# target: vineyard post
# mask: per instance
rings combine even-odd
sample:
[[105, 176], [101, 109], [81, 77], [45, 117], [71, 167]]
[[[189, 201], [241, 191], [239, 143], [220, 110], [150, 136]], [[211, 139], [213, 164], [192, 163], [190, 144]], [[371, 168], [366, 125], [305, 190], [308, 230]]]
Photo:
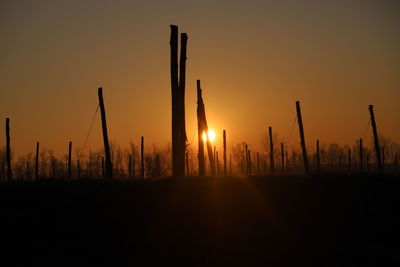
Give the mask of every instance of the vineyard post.
[[381, 155], [380, 148], [379, 144], [378, 137], [377, 129], [375, 119], [373, 107], [373, 105], [369, 105], [370, 116], [371, 120], [371, 124], [373, 132], [374, 138], [374, 142], [376, 155], [377, 167], [380, 172], [383, 172], [383, 167], [381, 159]]
[[99, 88], [98, 89], [98, 93], [99, 103], [101, 115], [102, 126], [103, 138], [105, 154], [105, 177], [108, 178], [112, 178], [113, 176], [113, 169], [111, 160], [111, 156], [109, 143], [107, 130], [106, 115], [103, 98], [103, 92], [101, 87]]
[[272, 128], [270, 125], [269, 130], [269, 136], [270, 152], [270, 171], [272, 175], [273, 175], [275, 171], [274, 156], [273, 137], [272, 139]]
[[298, 101], [296, 101], [296, 106], [297, 116], [299, 128], [300, 137], [301, 143], [302, 153], [305, 171], [308, 175], [309, 173], [309, 162], [307, 154], [306, 145], [305, 141], [303, 124], [301, 112], [300, 102]]

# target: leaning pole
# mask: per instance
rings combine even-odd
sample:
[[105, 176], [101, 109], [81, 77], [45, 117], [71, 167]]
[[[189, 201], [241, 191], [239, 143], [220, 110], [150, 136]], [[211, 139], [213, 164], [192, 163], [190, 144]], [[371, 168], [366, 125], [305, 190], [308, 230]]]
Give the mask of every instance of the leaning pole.
[[108, 178], [112, 178], [113, 176], [113, 170], [112, 166], [110, 150], [108, 136], [107, 130], [106, 115], [103, 98], [102, 87], [98, 88], [98, 94], [100, 110], [101, 114], [102, 128], [104, 145], [105, 155], [105, 177]]
[[297, 116], [299, 128], [299, 132], [300, 136], [302, 153], [305, 170], [306, 173], [309, 174], [309, 164], [306, 147], [304, 133], [302, 118], [301, 112], [300, 103], [299, 101], [296, 101], [296, 106]]
[[374, 114], [373, 105], [369, 105], [370, 116], [371, 118], [371, 123], [374, 139], [374, 143], [376, 155], [377, 165], [378, 170], [381, 172], [383, 171], [383, 166], [381, 156], [381, 151], [379, 143], [377, 130], [375, 118]]

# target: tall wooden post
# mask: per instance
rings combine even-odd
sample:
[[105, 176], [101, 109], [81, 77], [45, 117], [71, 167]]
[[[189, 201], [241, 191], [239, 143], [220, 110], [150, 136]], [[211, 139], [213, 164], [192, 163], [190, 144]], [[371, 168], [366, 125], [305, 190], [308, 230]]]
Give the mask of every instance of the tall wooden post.
[[373, 130], [374, 140], [377, 164], [377, 167], [380, 172], [384, 171], [383, 170], [383, 167], [381, 159], [381, 155], [380, 148], [379, 144], [378, 137], [377, 129], [374, 114], [373, 105], [369, 105], [369, 109], [370, 113], [372, 130]]
[[72, 172], [71, 167], [72, 163], [71, 165], [72, 149], [72, 143], [70, 140], [69, 144], [68, 157], [67, 177], [70, 178], [71, 178]]
[[185, 93], [186, 68], [187, 34], [183, 33], [181, 35], [181, 45], [180, 62], [179, 81], [178, 78], [178, 27], [174, 25], [171, 25], [170, 45], [171, 65], [171, 81], [172, 103], [172, 154], [173, 176], [185, 176], [185, 159], [186, 141], [185, 118], [185, 107], [184, 103]]
[[205, 130], [204, 127], [203, 117], [202, 119], [204, 106], [202, 99], [202, 93], [200, 84], [200, 80], [197, 80], [197, 111], [198, 131], [198, 156], [199, 172], [199, 176], [203, 176], [205, 175], [205, 171], [204, 150], [204, 145], [203, 134]]
[[319, 140], [317, 140], [316, 147], [316, 151], [317, 167], [317, 171], [319, 174], [320, 170], [320, 153], [319, 144]]
[[105, 177], [108, 178], [112, 178], [113, 176], [113, 169], [111, 160], [111, 156], [108, 138], [107, 127], [106, 118], [106, 114], [104, 105], [102, 87], [98, 88], [98, 94], [100, 110], [101, 114], [102, 126], [103, 137], [105, 154]]
[[145, 177], [144, 164], [144, 138], [142, 135], [141, 140], [141, 176], [144, 180]]
[[12, 181], [12, 176], [13, 176], [12, 172], [11, 161], [11, 157], [10, 138], [10, 122], [9, 118], [6, 118], [6, 153], [7, 171], [7, 180], [8, 182]]
[[299, 130], [301, 142], [302, 153], [305, 170], [306, 173], [309, 174], [309, 163], [307, 153], [305, 140], [304, 133], [302, 117], [301, 113], [300, 102], [298, 101], [296, 101], [296, 105], [297, 117], [299, 126]]
[[272, 131], [272, 127], [269, 127], [269, 136], [270, 152], [270, 168], [271, 174], [274, 174], [275, 170], [274, 157], [274, 149], [273, 144]]
[[[215, 176], [215, 165], [214, 156], [209, 136], [208, 135], [208, 128], [206, 114], [203, 99], [201, 92], [200, 84], [200, 80], [197, 80], [197, 114], [198, 126], [199, 138], [202, 138], [204, 132], [206, 135], [206, 140], [208, 157], [210, 164], [211, 176]], [[201, 176], [205, 174], [204, 149], [203, 151], [202, 147], [203, 141], [199, 139], [199, 175]]]
[[226, 145], [226, 130], [223, 130], [223, 156], [224, 172], [224, 176], [227, 176], [227, 162]]
[[284, 146], [283, 142], [280, 143], [281, 149], [281, 170], [283, 174], [285, 170], [285, 161], [284, 150]]
[[363, 141], [361, 137], [359, 140], [359, 154], [360, 166], [360, 170], [363, 171]]

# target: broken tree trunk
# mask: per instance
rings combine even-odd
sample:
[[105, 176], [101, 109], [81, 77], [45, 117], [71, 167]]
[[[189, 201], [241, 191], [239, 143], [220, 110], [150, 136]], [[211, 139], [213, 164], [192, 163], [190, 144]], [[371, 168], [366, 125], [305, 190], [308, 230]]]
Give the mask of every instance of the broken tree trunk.
[[111, 160], [111, 156], [108, 138], [107, 127], [106, 118], [106, 114], [104, 105], [102, 87], [98, 88], [98, 93], [99, 103], [101, 114], [102, 128], [104, 145], [105, 155], [105, 177], [108, 178], [112, 178], [113, 176], [113, 169]]
[[[200, 86], [200, 80], [197, 80], [197, 93], [198, 99], [197, 104], [198, 104], [197, 108], [198, 124], [198, 132], [201, 132], [201, 136], [199, 136], [199, 141], [201, 137], [202, 138], [204, 132], [206, 135], [206, 143], [208, 155], [211, 174], [211, 176], [215, 176], [215, 162], [212, 148], [210, 140], [208, 133], [208, 128], [205, 110], [205, 108], [202, 96], [202, 90]], [[206, 163], [204, 161], [204, 150], [200, 149], [204, 146], [204, 143], [202, 139], [199, 143], [199, 150], [198, 154], [199, 158], [199, 173], [201, 176], [200, 171], [200, 162]], [[204, 166], [204, 174], [205, 172], [205, 163]], [[203, 146], [201, 147], [200, 143], [201, 144], [202, 142]], [[202, 154], [203, 156], [200, 155]]]
[[301, 142], [302, 153], [305, 171], [308, 175], [309, 173], [309, 163], [307, 153], [305, 140], [304, 133], [302, 118], [301, 112], [300, 103], [299, 101], [296, 101], [296, 105], [297, 117], [299, 126], [299, 130]]
[[197, 111], [198, 131], [198, 156], [199, 172], [199, 176], [204, 176], [205, 174], [204, 150], [204, 144], [203, 135], [204, 131], [202, 119], [202, 112], [203, 114], [202, 108], [204, 111], [204, 105], [202, 100], [202, 96], [200, 84], [200, 80], [197, 80]]
[[379, 145], [377, 129], [374, 114], [373, 105], [369, 105], [369, 110], [370, 112], [372, 131], [373, 129], [374, 141], [376, 155], [377, 167], [380, 172], [384, 171], [383, 170], [383, 167], [381, 157], [380, 147]]
[[179, 81], [178, 78], [178, 27], [174, 25], [171, 25], [170, 45], [171, 63], [171, 81], [172, 103], [172, 158], [173, 176], [177, 176], [180, 177], [185, 175], [185, 161], [186, 141], [185, 118], [185, 107], [184, 103], [185, 97], [186, 56], [187, 44], [187, 35], [184, 33], [181, 34], [181, 45], [180, 64]]
[[11, 157], [10, 138], [10, 122], [9, 118], [6, 118], [6, 153], [7, 171], [7, 180], [8, 182], [12, 181], [12, 176], [13, 176], [12, 172], [11, 161]]
[[269, 127], [269, 136], [270, 152], [270, 170], [271, 174], [274, 174], [275, 170], [274, 159], [274, 150], [273, 146], [272, 131], [272, 127]]

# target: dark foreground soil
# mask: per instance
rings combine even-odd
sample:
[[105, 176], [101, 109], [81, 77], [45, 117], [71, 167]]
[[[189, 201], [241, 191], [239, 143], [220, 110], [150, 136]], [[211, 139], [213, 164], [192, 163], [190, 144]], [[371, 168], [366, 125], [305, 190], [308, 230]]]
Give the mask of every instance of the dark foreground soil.
[[324, 176], [318, 177], [193, 178], [171, 178], [160, 181], [102, 181], [96, 180], [20, 182], [0, 185], [0, 266], [151, 266], [336, 266], [371, 266], [400, 265], [400, 176]]

